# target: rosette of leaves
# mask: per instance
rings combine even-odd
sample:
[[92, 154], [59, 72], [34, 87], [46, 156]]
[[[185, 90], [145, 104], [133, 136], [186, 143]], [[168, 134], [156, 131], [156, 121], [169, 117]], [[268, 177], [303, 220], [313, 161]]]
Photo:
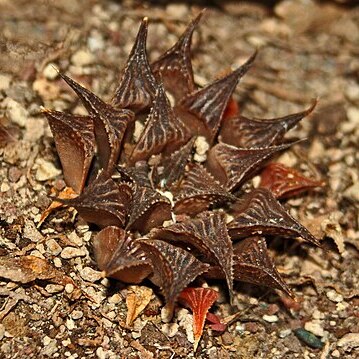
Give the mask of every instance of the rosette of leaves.
[[[225, 76], [200, 89], [195, 83], [191, 63], [191, 38], [203, 14], [201, 12], [189, 25], [177, 42], [153, 63], [149, 63], [146, 51], [148, 20], [144, 18], [111, 102], [107, 103], [66, 75], [60, 74], [63, 79], [75, 92], [87, 110], [88, 116], [80, 116], [49, 110], [45, 110], [62, 166], [66, 183], [77, 193], [77, 197], [62, 202], [75, 208], [83, 219], [98, 226], [100, 230], [93, 240], [95, 259], [105, 275], [125, 282], [139, 283], [147, 277], [160, 288], [171, 313], [180, 293], [199, 276], [224, 279], [232, 299], [235, 281], [242, 281], [275, 288], [291, 294], [268, 253], [266, 239], [271, 236], [294, 237], [318, 246], [318, 240], [292, 216], [277, 199], [279, 191], [272, 192], [271, 188], [280, 189], [280, 193], [286, 193], [293, 188], [300, 192], [302, 178], [304, 190], [310, 186], [303, 176], [293, 176], [293, 170], [282, 167], [274, 173], [267, 167], [266, 177], [283, 182], [275, 184], [267, 180], [262, 188], [243, 190], [243, 186], [266, 166], [268, 161], [295, 143], [283, 139], [286, 133], [313, 110], [315, 104], [305, 111], [280, 118], [263, 120], [246, 118], [233, 109], [233, 93], [238, 83], [250, 68], [256, 57], [256, 52], [241, 66]], [[203, 143], [208, 150], [207, 156], [198, 158], [196, 151]]]

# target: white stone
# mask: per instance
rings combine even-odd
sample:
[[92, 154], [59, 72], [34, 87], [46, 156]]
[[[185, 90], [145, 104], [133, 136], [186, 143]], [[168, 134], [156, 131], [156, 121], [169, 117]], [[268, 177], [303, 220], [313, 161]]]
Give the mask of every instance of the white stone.
[[69, 294], [70, 294], [72, 293], [74, 289], [74, 285], [70, 283], [69, 283], [65, 285], [65, 292]]
[[12, 79], [10, 75], [2, 74], [0, 74], [0, 91], [5, 90], [7, 90], [10, 86], [11, 81]]
[[104, 359], [108, 358], [107, 351], [105, 351], [103, 347], [98, 347], [96, 351], [96, 354], [99, 359]]
[[161, 329], [163, 333], [165, 333], [168, 337], [172, 337], [176, 335], [178, 331], [179, 325], [176, 323], [165, 323], [167, 324], [163, 324]]
[[10, 190], [10, 186], [9, 186], [8, 182], [2, 182], [0, 188], [0, 192], [4, 193]]
[[54, 80], [58, 75], [57, 67], [54, 63], [50, 63], [44, 68], [43, 73], [44, 77], [50, 80]]
[[99, 280], [102, 279], [102, 273], [93, 269], [90, 267], [84, 267], [80, 272], [81, 277], [85, 280], [90, 282], [94, 282]]
[[86, 256], [86, 252], [84, 249], [71, 247], [66, 247], [62, 250], [61, 254], [61, 258], [65, 259], [69, 259], [73, 258]]
[[270, 323], [272, 323], [277, 322], [279, 318], [278, 317], [277, 315], [263, 315], [262, 318], [266, 321]]
[[317, 336], [322, 337], [324, 336], [324, 330], [322, 326], [321, 321], [317, 320], [313, 320], [305, 323], [304, 328], [308, 331], [312, 333]]
[[61, 253], [62, 249], [62, 248], [57, 242], [54, 238], [50, 238], [46, 243], [47, 250], [52, 254], [55, 256], [59, 255]]
[[72, 319], [77, 320], [83, 317], [83, 312], [78, 310], [74, 310], [71, 314]]
[[39, 181], [46, 181], [50, 179], [52, 179], [61, 174], [61, 170], [55, 167], [54, 164], [41, 158], [38, 158], [35, 163], [36, 170], [35, 179]]
[[359, 108], [355, 107], [349, 107], [347, 111], [347, 116], [349, 121], [356, 124], [359, 124]]
[[355, 348], [359, 347], [359, 333], [349, 333], [345, 335], [337, 342], [337, 346], [342, 347], [345, 351], [349, 351]]
[[46, 285], [45, 289], [48, 293], [55, 294], [53, 293], [58, 293], [64, 290], [64, 286], [63, 285], [53, 284], [48, 284], [49, 285]]
[[75, 327], [75, 323], [73, 319], [67, 319], [66, 322], [66, 326], [69, 330], [73, 330]]
[[334, 290], [329, 290], [326, 294], [326, 295], [328, 298], [330, 300], [334, 302], [339, 303], [343, 301], [343, 297], [342, 295], [338, 293], [333, 289]]
[[14, 100], [8, 97], [4, 101], [6, 109], [6, 114], [9, 119], [14, 123], [20, 126], [21, 127], [25, 127], [27, 118], [28, 118], [28, 112], [21, 104]]
[[80, 66], [80, 67], [92, 64], [95, 60], [95, 58], [93, 54], [87, 50], [85, 49], [80, 49], [72, 55], [71, 60], [72, 63], [76, 66]]
[[54, 265], [56, 268], [60, 268], [62, 267], [62, 263], [60, 259], [61, 258], [56, 258], [58, 257], [54, 258], [53, 263], [54, 261]]

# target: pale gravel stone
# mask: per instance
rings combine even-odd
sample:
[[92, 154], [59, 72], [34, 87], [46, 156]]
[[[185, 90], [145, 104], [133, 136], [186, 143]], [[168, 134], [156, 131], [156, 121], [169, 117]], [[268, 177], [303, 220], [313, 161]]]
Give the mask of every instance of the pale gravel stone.
[[72, 243], [73, 243], [77, 246], [79, 247], [83, 245], [83, 241], [82, 238], [77, 235], [76, 231], [71, 232], [68, 236], [68, 237]]
[[29, 115], [27, 110], [18, 102], [9, 97], [4, 100], [3, 105], [5, 105], [6, 109], [6, 114], [9, 119], [14, 123], [20, 126], [21, 127], [25, 127], [28, 116]]
[[46, 240], [46, 246], [48, 251], [55, 256], [59, 255], [61, 253], [62, 249], [62, 248], [57, 242], [54, 238], [50, 238], [47, 242]]
[[61, 258], [65, 259], [69, 259], [73, 258], [86, 256], [86, 252], [84, 249], [80, 248], [69, 247], [65, 247], [62, 251], [61, 254]]
[[69, 318], [69, 319], [66, 320], [66, 325], [67, 329], [72, 330], [75, 328], [75, 324], [74, 320]]
[[340, 352], [336, 349], [331, 353], [332, 357], [336, 358], [340, 358]]
[[44, 237], [42, 235], [37, 229], [35, 224], [32, 221], [28, 220], [25, 223], [23, 236], [28, 239], [29, 239], [33, 242], [37, 242], [42, 241]]
[[61, 170], [55, 167], [53, 163], [45, 160], [41, 158], [38, 158], [35, 163], [36, 172], [35, 176], [36, 180], [40, 181], [46, 181], [50, 179], [52, 179], [60, 175], [61, 174]]
[[54, 63], [50, 63], [44, 68], [43, 73], [43, 75], [49, 80], [53, 80], [58, 77], [58, 74], [57, 67]]
[[263, 320], [264, 320], [270, 323], [272, 323], [277, 322], [279, 318], [278, 317], [277, 315], [264, 315], [262, 316]]
[[75, 310], [71, 313], [71, 317], [73, 320], [77, 320], [82, 318], [83, 316], [83, 312], [79, 310]]
[[117, 293], [108, 298], [108, 302], [113, 304], [117, 304], [121, 302], [123, 300], [120, 294]]
[[337, 342], [337, 346], [342, 347], [345, 351], [349, 351], [355, 348], [359, 347], [359, 333], [349, 333], [345, 335]]
[[317, 336], [322, 337], [324, 336], [324, 330], [322, 326], [322, 322], [319, 320], [313, 320], [305, 323], [304, 327], [305, 329], [306, 330], [312, 333]]
[[161, 329], [163, 333], [167, 335], [169, 338], [173, 337], [177, 334], [179, 326], [177, 323], [167, 323], [163, 324]]
[[54, 265], [56, 268], [60, 268], [62, 267], [62, 263], [60, 258], [54, 258], [53, 263], [54, 261]]
[[85, 280], [89, 282], [95, 282], [101, 279], [102, 279], [102, 273], [93, 269], [90, 267], [84, 267], [80, 272], [81, 277]]
[[11, 81], [12, 79], [10, 75], [4, 74], [0, 74], [0, 91], [7, 90], [10, 86]]
[[342, 295], [338, 293], [333, 289], [326, 292], [326, 294], [327, 298], [332, 301], [338, 303], [342, 302], [344, 298], [343, 297]]
[[105, 351], [103, 347], [98, 347], [96, 350], [96, 355], [98, 359], [107, 359], [108, 357], [107, 351]]
[[284, 330], [283, 330], [279, 332], [279, 336], [280, 338], [284, 338], [290, 335], [292, 331], [291, 329], [286, 329]]
[[87, 50], [85, 49], [80, 49], [72, 55], [71, 60], [72, 63], [76, 66], [83, 67], [81, 66], [86, 66], [92, 64], [95, 60], [95, 58], [93, 54]]
[[6, 181], [2, 182], [0, 188], [0, 192], [4, 193], [10, 190], [10, 186], [9, 186], [8, 182], [4, 182]]
[[53, 293], [58, 293], [64, 290], [64, 286], [63, 285], [53, 284], [48, 284], [49, 285], [46, 285], [45, 289], [48, 293], [55, 294]]
[[70, 283], [69, 283], [65, 285], [65, 292], [69, 294], [70, 294], [72, 293], [74, 289], [74, 285]]

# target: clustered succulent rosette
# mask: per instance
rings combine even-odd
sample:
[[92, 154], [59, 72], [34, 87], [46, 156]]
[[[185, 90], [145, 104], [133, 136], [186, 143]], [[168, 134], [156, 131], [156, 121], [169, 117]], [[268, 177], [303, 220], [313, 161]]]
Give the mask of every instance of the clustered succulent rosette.
[[[290, 295], [290, 290], [277, 271], [267, 251], [266, 238], [271, 236], [298, 237], [317, 246], [319, 241], [287, 211], [277, 199], [320, 184], [302, 176], [296, 171], [275, 163], [265, 167], [270, 159], [295, 143], [283, 140], [285, 133], [312, 111], [315, 104], [305, 111], [281, 118], [261, 120], [246, 118], [233, 111], [228, 111], [233, 105], [232, 95], [239, 81], [255, 60], [256, 52], [239, 68], [203, 88], [198, 88], [193, 77], [190, 51], [192, 35], [202, 16], [201, 12], [189, 25], [177, 43], [150, 65], [146, 54], [147, 18], [142, 20], [135, 42], [111, 103], [107, 103], [66, 75], [59, 74], [76, 93], [88, 111], [87, 117], [49, 110], [44, 111], [52, 131], [66, 183], [79, 195], [63, 202], [76, 209], [81, 217], [101, 229], [93, 240], [95, 258], [100, 269], [108, 276], [127, 283], [139, 283], [147, 277], [160, 288], [171, 313], [180, 293], [199, 276], [225, 279], [232, 299], [234, 281], [242, 281], [279, 289]], [[260, 187], [243, 190], [243, 185], [264, 168]]]

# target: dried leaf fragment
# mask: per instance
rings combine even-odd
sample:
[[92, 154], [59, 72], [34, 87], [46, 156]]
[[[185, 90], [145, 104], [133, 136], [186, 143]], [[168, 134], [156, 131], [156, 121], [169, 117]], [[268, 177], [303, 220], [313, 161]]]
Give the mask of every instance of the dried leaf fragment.
[[199, 342], [203, 332], [204, 322], [205, 324], [206, 316], [208, 311], [218, 298], [218, 292], [212, 289], [208, 288], [196, 288], [190, 287], [183, 290], [179, 296], [179, 300], [183, 302], [190, 307], [193, 313], [193, 323], [194, 345], [194, 352], [196, 352]]
[[147, 287], [141, 286], [131, 286], [128, 288], [130, 292], [126, 297], [127, 312], [126, 321], [126, 326], [131, 327], [134, 321], [142, 312], [146, 308], [150, 301], [153, 293], [152, 289]]

